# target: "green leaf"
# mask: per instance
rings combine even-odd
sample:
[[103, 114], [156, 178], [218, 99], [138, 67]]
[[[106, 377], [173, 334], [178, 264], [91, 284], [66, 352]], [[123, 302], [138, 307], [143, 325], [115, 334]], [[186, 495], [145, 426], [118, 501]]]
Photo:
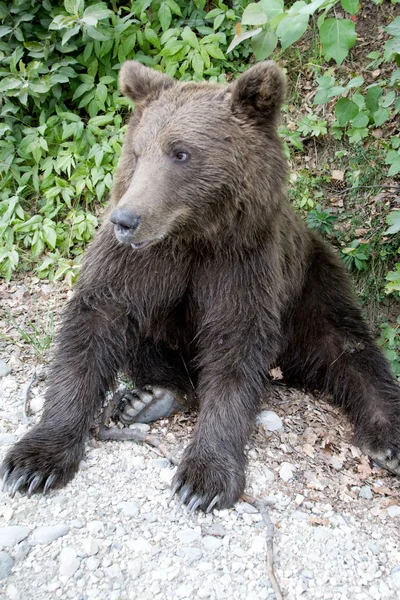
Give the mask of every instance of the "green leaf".
[[74, 100], [78, 98], [84, 94], [86, 92], [92, 89], [95, 86], [91, 83], [81, 83], [77, 88], [72, 98], [72, 100]]
[[155, 48], [159, 49], [161, 48], [160, 41], [158, 36], [153, 29], [149, 28], [144, 29], [144, 34], [146, 38]]
[[169, 27], [172, 19], [170, 7], [165, 3], [167, 2], [162, 2], [157, 14], [163, 31], [166, 31]]
[[8, 34], [12, 32], [12, 28], [7, 26], [0, 26], [0, 38], [1, 38]]
[[[327, 1], [325, 0], [314, 0], [309, 4], [304, 5], [306, 6], [301, 7], [296, 10], [299, 14], [304, 14], [311, 15], [315, 13], [320, 7], [322, 5]], [[295, 8], [295, 7], [290, 8], [290, 13], [294, 12]]]
[[270, 21], [276, 17], [284, 12], [284, 0], [261, 0], [258, 4], [262, 7], [263, 11], [267, 16]]
[[114, 113], [110, 114], [108, 114], [104, 115], [96, 116], [90, 119], [88, 123], [89, 125], [93, 125], [97, 127], [103, 126], [110, 123], [114, 120]]
[[56, 229], [54, 229], [48, 225], [43, 225], [43, 230], [44, 238], [47, 244], [53, 249], [55, 249], [57, 240], [57, 234], [55, 230]]
[[203, 76], [204, 67], [204, 63], [203, 60], [198, 52], [195, 52], [192, 59], [192, 63], [193, 69], [196, 74], [200, 76]]
[[84, 0], [64, 0], [64, 5], [67, 12], [71, 14], [78, 16], [82, 13], [84, 6]]
[[231, 42], [226, 52], [228, 53], [230, 52], [243, 41], [247, 39], [251, 38], [258, 34], [262, 31], [261, 27], [251, 31], [247, 31], [235, 36]]
[[356, 103], [346, 98], [343, 98], [338, 100], [336, 104], [335, 109], [336, 116], [340, 126], [345, 126], [357, 116], [359, 112], [359, 108]]
[[359, 112], [359, 114], [353, 119], [352, 123], [353, 127], [358, 128], [363, 128], [367, 126], [369, 122], [369, 116], [367, 113], [363, 112]]
[[100, 82], [97, 86], [96, 93], [96, 97], [100, 103], [100, 104], [104, 105], [105, 102], [107, 97], [107, 88], [105, 84], [101, 83]]
[[83, 17], [91, 17], [98, 21], [106, 19], [112, 15], [112, 11], [108, 9], [106, 3], [97, 3], [86, 8], [83, 14]]
[[379, 127], [380, 126], [389, 119], [390, 113], [390, 111], [386, 108], [380, 108], [375, 112], [374, 111], [373, 116], [375, 124], [375, 125]]
[[361, 86], [364, 82], [364, 78], [362, 76], [358, 76], [356, 77], [351, 79], [346, 86], [346, 88], [356, 88]]
[[379, 86], [375, 86], [368, 89], [365, 98], [365, 105], [367, 109], [372, 113], [376, 112], [379, 108], [379, 99], [383, 94], [382, 90]]
[[175, 1], [176, 0], [166, 0], [166, 2], [172, 13], [178, 16], [180, 16], [182, 15], [181, 10], [179, 6]]
[[68, 42], [70, 38], [74, 36], [80, 32], [80, 27], [81, 26], [77, 25], [75, 27], [71, 29], [66, 29], [68, 30], [64, 33], [61, 44], [64, 45]]
[[333, 58], [339, 66], [344, 60], [347, 56], [349, 51], [354, 45], [356, 41], [355, 25], [351, 20], [330, 18], [323, 22], [320, 28], [320, 37], [324, 53], [327, 59]]
[[358, 12], [359, 4], [358, 0], [341, 0], [341, 4], [343, 9], [348, 13], [352, 15], [354, 15]]
[[260, 4], [252, 3], [245, 8], [243, 13], [241, 21], [242, 25], [262, 25], [268, 22], [268, 18]]
[[23, 82], [22, 79], [11, 77], [6, 77], [1, 81], [0, 82], [0, 91], [6, 91], [15, 89], [21, 87]]
[[263, 60], [267, 58], [272, 54], [276, 47], [278, 42], [278, 39], [274, 31], [268, 30], [266, 31], [261, 31], [260, 33], [253, 37], [251, 43], [253, 52], [257, 61]]
[[191, 47], [197, 50], [199, 49], [199, 43], [196, 35], [187, 25], [183, 30], [182, 34], [181, 35], [182, 39], [188, 43]]
[[281, 43], [282, 49], [283, 51], [300, 39], [307, 29], [309, 17], [307, 14], [301, 15], [287, 16], [281, 20], [276, 30], [276, 33]]
[[400, 16], [397, 16], [385, 29], [385, 30], [389, 35], [397, 37], [400, 37]]
[[[400, 230], [400, 210], [394, 210], [387, 215], [386, 219], [386, 223], [391, 226], [384, 232], [385, 235], [394, 234], [398, 233]], [[400, 161], [400, 157], [399, 155], [399, 159]]]
[[207, 52], [211, 57], [216, 59], [225, 60], [225, 56], [220, 48], [216, 46], [211, 44], [208, 44], [204, 46], [204, 47]]

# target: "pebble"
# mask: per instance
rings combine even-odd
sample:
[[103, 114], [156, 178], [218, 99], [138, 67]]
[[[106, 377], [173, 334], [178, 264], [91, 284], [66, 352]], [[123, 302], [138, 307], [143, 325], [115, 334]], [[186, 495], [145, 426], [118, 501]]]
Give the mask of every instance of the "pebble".
[[393, 506], [388, 506], [386, 510], [388, 515], [393, 518], [398, 517], [400, 517], [400, 506], [398, 505], [391, 505]]
[[184, 529], [177, 533], [177, 536], [181, 543], [186, 544], [192, 543], [194, 541], [200, 538], [201, 534], [200, 528], [198, 529], [194, 529], [186, 528], [188, 529]]
[[33, 532], [32, 537], [32, 541], [39, 544], [47, 544], [52, 542], [61, 537], [66, 535], [69, 531], [69, 526], [65, 525], [57, 525], [53, 526], [45, 526], [39, 527]]
[[359, 496], [362, 498], [370, 500], [373, 496], [371, 488], [368, 486], [364, 486], [360, 488]]
[[18, 590], [14, 585], [10, 584], [7, 587], [6, 591], [7, 597], [10, 600], [18, 600], [20, 599], [20, 595]]
[[256, 418], [256, 423], [259, 427], [261, 425], [268, 431], [275, 431], [279, 430], [283, 428], [283, 423], [279, 416], [273, 411], [265, 410], [259, 413]]
[[46, 399], [42, 396], [34, 396], [30, 402], [30, 407], [31, 411], [35, 414], [39, 413], [43, 408], [45, 400]]
[[168, 467], [166, 468], [162, 468], [160, 471], [160, 480], [164, 483], [170, 486], [174, 475], [176, 471], [176, 468], [172, 468]]
[[59, 574], [69, 579], [69, 578], [73, 576], [78, 569], [80, 565], [80, 561], [77, 556], [77, 553], [75, 549], [71, 547], [66, 547], [61, 550], [60, 557]]
[[121, 502], [117, 507], [125, 517], [134, 517], [138, 516], [139, 512], [139, 505], [135, 502]]
[[252, 554], [257, 554], [264, 553], [265, 551], [265, 537], [261, 536], [258, 536], [253, 539], [250, 550]]
[[7, 526], [9, 527], [0, 528], [0, 549], [12, 547], [14, 546], [26, 538], [29, 534], [31, 530], [29, 527], [19, 526]]
[[202, 543], [205, 549], [210, 550], [214, 550], [218, 549], [221, 545], [222, 543], [221, 539], [218, 538], [214, 536], [206, 536], [202, 539]]
[[391, 577], [396, 588], [396, 589], [400, 589], [400, 565], [396, 565], [396, 566], [392, 568], [391, 573]]
[[7, 553], [3, 551], [0, 551], [0, 580], [5, 579], [10, 573], [13, 567], [14, 563], [14, 562], [11, 556]]
[[0, 359], [0, 377], [4, 377], [10, 374], [11, 372], [11, 367], [4, 361]]
[[100, 521], [94, 520], [93, 521], [89, 521], [86, 526], [89, 531], [93, 534], [100, 534], [104, 529], [104, 523]]
[[85, 539], [82, 545], [85, 552], [89, 557], [94, 555], [98, 553], [99, 549], [99, 546], [97, 542], [91, 538]]
[[292, 480], [293, 474], [294, 466], [287, 462], [283, 462], [279, 470], [279, 475], [282, 480], [286, 482], [288, 482], [291, 478]]
[[7, 446], [11, 445], [16, 442], [17, 438], [17, 436], [13, 434], [9, 433], [0, 433], [0, 446]]
[[91, 571], [95, 571], [99, 566], [100, 565], [100, 561], [97, 557], [91, 556], [90, 556], [87, 561], [86, 564], [87, 569]]

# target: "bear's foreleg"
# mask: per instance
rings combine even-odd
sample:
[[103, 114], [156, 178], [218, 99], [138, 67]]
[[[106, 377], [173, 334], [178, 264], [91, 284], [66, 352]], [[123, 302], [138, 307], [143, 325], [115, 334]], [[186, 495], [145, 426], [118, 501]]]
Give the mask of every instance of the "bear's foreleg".
[[43, 415], [39, 423], [8, 452], [1, 468], [2, 481], [12, 494], [19, 490], [31, 493], [63, 486], [75, 475], [84, 451], [84, 444], [96, 413], [100, 407], [106, 392], [112, 385], [126, 353], [128, 323], [124, 308], [109, 299], [95, 303], [78, 295], [72, 299], [65, 312], [62, 327], [58, 336], [56, 355], [51, 368]]

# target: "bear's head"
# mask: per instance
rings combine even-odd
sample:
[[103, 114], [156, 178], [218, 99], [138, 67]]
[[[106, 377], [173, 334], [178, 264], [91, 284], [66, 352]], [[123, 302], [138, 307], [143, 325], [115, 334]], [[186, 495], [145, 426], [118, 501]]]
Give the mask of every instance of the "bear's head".
[[129, 244], [135, 249], [141, 249], [168, 237], [180, 240], [210, 243], [214, 246], [236, 243], [247, 244], [272, 221], [280, 206], [286, 177], [286, 166], [276, 128], [280, 107], [285, 91], [285, 81], [282, 73], [274, 62], [263, 62], [255, 65], [228, 86], [210, 83], [180, 82], [134, 61], [123, 64], [120, 75], [120, 86], [123, 93], [135, 102], [135, 110], [130, 120], [121, 158], [112, 193], [114, 208], [110, 218], [114, 225], [116, 237], [120, 242]]

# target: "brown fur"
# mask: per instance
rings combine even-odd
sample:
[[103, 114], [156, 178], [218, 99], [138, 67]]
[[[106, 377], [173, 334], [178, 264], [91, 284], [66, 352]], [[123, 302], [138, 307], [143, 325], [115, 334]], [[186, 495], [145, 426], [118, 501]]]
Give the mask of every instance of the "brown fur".
[[35, 490], [64, 485], [76, 473], [91, 423], [120, 368], [140, 385], [151, 383], [168, 386], [190, 395], [191, 387], [184, 363], [195, 386], [200, 409], [197, 428], [176, 475], [174, 488], [186, 503], [206, 509], [215, 497], [217, 507], [231, 506], [243, 491], [246, 443], [272, 366], [279, 363], [287, 379], [307, 389], [327, 392], [350, 413], [359, 443], [397, 468], [400, 450], [400, 389], [362, 319], [342, 264], [293, 212], [285, 195], [286, 166], [276, 128], [285, 82], [279, 69], [271, 62], [257, 64], [228, 87], [210, 84], [180, 83], [131, 61], [121, 68], [121, 89], [137, 103], [131, 118], [112, 194], [114, 226], [107, 220], [88, 251], [75, 293], [65, 311], [64, 323], [57, 339], [57, 355], [53, 364], [43, 417], [38, 425], [10, 450], [3, 466], [6, 482], [14, 489]]

